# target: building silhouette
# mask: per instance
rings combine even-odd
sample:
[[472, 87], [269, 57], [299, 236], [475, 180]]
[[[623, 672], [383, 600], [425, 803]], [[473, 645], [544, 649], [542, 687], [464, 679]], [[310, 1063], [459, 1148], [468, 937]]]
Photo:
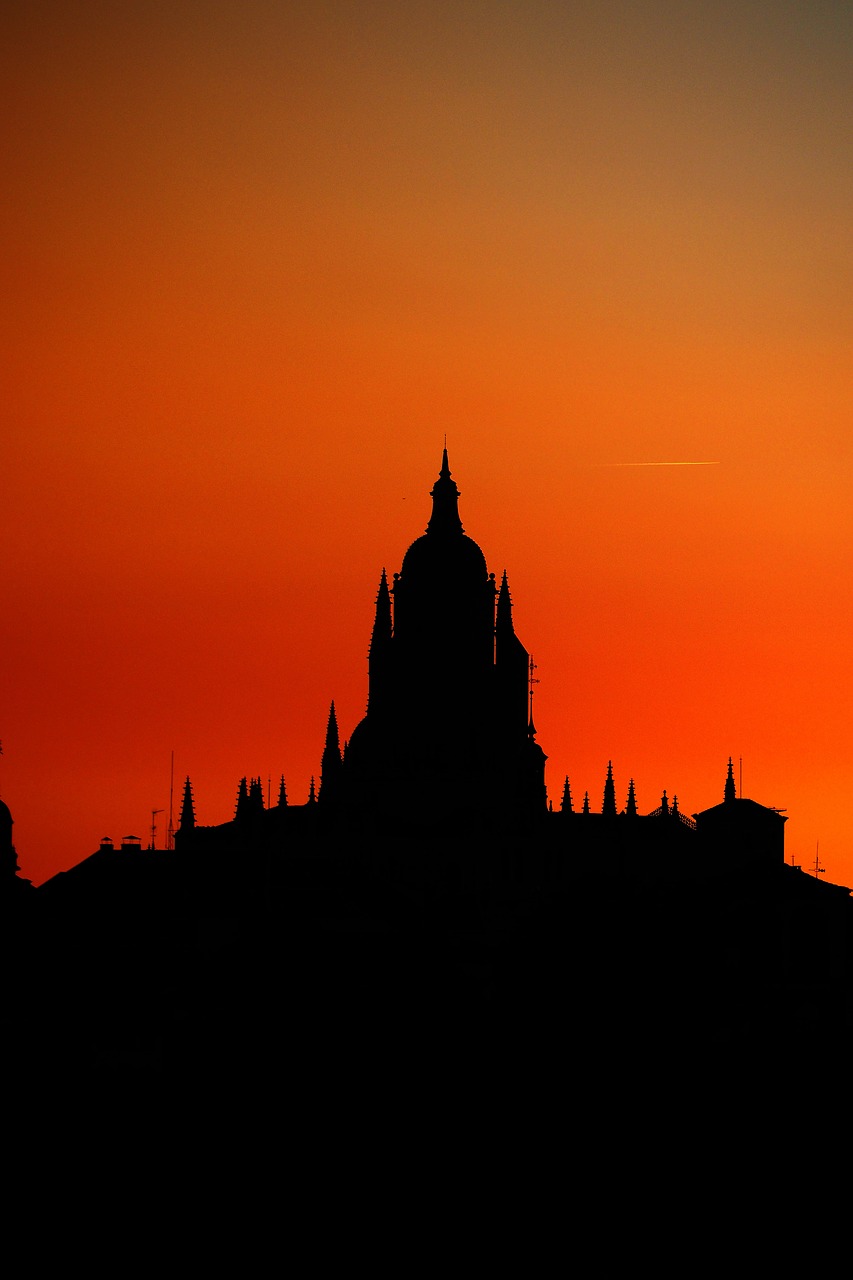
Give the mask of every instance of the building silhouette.
[[505, 571], [499, 589], [479, 546], [463, 530], [458, 509], [459, 492], [451, 474], [445, 447], [440, 474], [431, 492], [432, 511], [425, 533], [409, 546], [389, 591], [384, 571], [380, 582], [369, 659], [368, 712], [351, 737], [343, 767], [343, 799], [354, 809], [374, 811], [388, 804], [396, 821], [445, 831], [452, 824], [486, 826], [534, 818], [545, 810], [544, 753], [535, 740], [535, 731], [527, 709], [529, 655], [514, 630], [510, 592]]
[[[785, 813], [738, 795], [729, 758], [718, 804], [689, 816], [666, 791], [651, 812], [641, 812], [632, 778], [622, 801], [611, 761], [603, 772], [601, 798], [574, 797], [567, 777], [556, 808], [545, 797], [545, 758], [532, 720], [531, 656], [516, 633], [507, 574], [490, 573], [480, 547], [464, 532], [445, 448], [426, 531], [411, 544], [391, 581], [381, 572], [369, 652], [365, 714], [344, 742], [333, 701], [308, 799], [295, 804], [282, 776], [272, 804], [257, 776], [238, 780], [233, 818], [216, 826], [200, 823], [194, 786], [187, 776], [173, 849], [143, 849], [135, 836], [116, 846], [109, 839], [80, 863], [34, 890], [18, 880], [10, 810], [0, 804], [0, 885], [7, 901], [31, 903], [5, 935], [9, 970], [25, 953], [29, 987], [18, 992], [14, 1030], [31, 1074], [61, 1053], [100, 1072], [213, 1081], [218, 1092], [267, 1086], [321, 1106], [357, 1081], [365, 1096], [427, 1097], [453, 1062], [447, 1097], [458, 1105], [460, 1063], [473, 1062], [471, 1080], [497, 1084], [502, 1102], [541, 1090], [546, 1063], [558, 1097], [582, 1050], [591, 1081], [615, 1062], [714, 1052], [724, 1064], [735, 1056], [845, 1050], [853, 1040], [853, 906], [848, 888], [826, 883], [785, 862]], [[392, 1079], [387, 1064], [406, 1060], [406, 1068]]]
[[0, 911], [3, 904], [8, 902], [19, 903], [22, 895], [32, 887], [30, 881], [21, 876], [17, 853], [13, 840], [13, 820], [11, 811], [6, 803], [0, 798]]
[[187, 777], [175, 846], [179, 855], [252, 850], [272, 857], [347, 839], [363, 850], [377, 844], [422, 840], [454, 844], [455, 855], [476, 860], [483, 854], [476, 841], [536, 847], [528, 859], [559, 883], [576, 876], [580, 866], [594, 866], [597, 875], [648, 875], [652, 861], [664, 862], [676, 878], [720, 874], [719, 848], [748, 868], [784, 865], [784, 814], [736, 794], [731, 758], [720, 804], [694, 816], [680, 812], [677, 795], [663, 797], [650, 812], [640, 813], [632, 778], [623, 805], [618, 803], [612, 761], [608, 761], [600, 806], [585, 795], [577, 811], [566, 777], [557, 810], [548, 805], [545, 781], [546, 754], [538, 743], [532, 712], [532, 666], [529, 652], [516, 633], [508, 576], [504, 569], [499, 586], [478, 544], [463, 531], [458, 492], [444, 447], [438, 478], [430, 491], [432, 506], [425, 532], [410, 545], [390, 585], [386, 571], [381, 571], [369, 648], [366, 713], [343, 744], [333, 701], [330, 707], [318, 777], [303, 805], [288, 802], [282, 777], [276, 804], [266, 808], [260, 778], [240, 780], [233, 820], [211, 828], [197, 824], [191, 780]]

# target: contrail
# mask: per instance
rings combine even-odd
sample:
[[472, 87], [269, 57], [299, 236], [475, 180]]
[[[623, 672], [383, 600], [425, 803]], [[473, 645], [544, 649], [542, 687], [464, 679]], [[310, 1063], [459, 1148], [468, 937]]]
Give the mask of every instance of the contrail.
[[720, 461], [665, 461], [661, 462], [621, 462], [594, 464], [594, 466], [607, 467], [662, 467], [683, 466], [687, 467], [696, 466], [708, 466], [721, 465]]

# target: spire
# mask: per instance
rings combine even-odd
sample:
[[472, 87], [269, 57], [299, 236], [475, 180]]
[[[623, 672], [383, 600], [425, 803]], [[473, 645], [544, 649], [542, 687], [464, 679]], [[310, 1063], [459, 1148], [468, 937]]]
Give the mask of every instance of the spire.
[[184, 831], [195, 827], [196, 823], [192, 788], [189, 775], [187, 775], [185, 783], [179, 825], [179, 829]]
[[309, 791], [308, 804], [311, 805], [315, 804], [317, 799], [315, 788], [315, 780], [313, 775], [310, 781], [310, 787]]
[[376, 608], [370, 648], [370, 655], [374, 654], [377, 648], [391, 639], [392, 633], [391, 602], [385, 567], [383, 567], [376, 602]]
[[511, 600], [506, 571], [504, 569], [497, 599], [496, 624], [496, 632], [513, 633], [512, 609]]
[[449, 467], [446, 445], [442, 457], [442, 463], [439, 477], [431, 491], [433, 502], [432, 514], [427, 527], [427, 533], [433, 535], [461, 534], [463, 530], [458, 511], [459, 490], [452, 479]]
[[339, 733], [336, 716], [334, 700], [331, 700], [330, 709], [327, 725], [325, 744], [325, 749], [336, 753], [340, 758]]
[[568, 777], [566, 774], [560, 808], [561, 812], [568, 813], [573, 813], [571, 791]]
[[635, 792], [634, 781], [632, 777], [629, 782], [629, 786], [626, 809], [626, 814], [632, 817], [637, 815], [637, 806]]
[[614, 783], [612, 769], [612, 762], [609, 760], [603, 796], [602, 814], [606, 816], [616, 816], [617, 812]]
[[590, 812], [590, 807], [589, 800], [588, 791], [585, 791], [582, 809], [582, 813], [588, 815]]
[[660, 808], [661, 812], [664, 816], [668, 816], [669, 812], [669, 804], [666, 790], [664, 790], [662, 796]]
[[[367, 711], [375, 717], [380, 717], [387, 711], [392, 692], [392, 640], [393, 632], [392, 621], [391, 598], [386, 572], [383, 568], [376, 600], [375, 617], [368, 655], [368, 694]], [[395, 573], [395, 587], [397, 577]]]
[[733, 801], [737, 798], [735, 783], [733, 773], [733, 767], [732, 758], [729, 757], [724, 793], [724, 802], [729, 803]]
[[325, 744], [321, 762], [321, 776], [318, 799], [323, 803], [327, 803], [334, 798], [338, 788], [342, 766], [339, 735], [334, 702], [332, 700], [327, 725]]
[[239, 784], [235, 813], [235, 820], [240, 820], [245, 818], [248, 814], [248, 790], [247, 779], [244, 775]]
[[278, 799], [278, 807], [283, 808], [288, 804], [286, 792], [284, 775], [281, 774]]

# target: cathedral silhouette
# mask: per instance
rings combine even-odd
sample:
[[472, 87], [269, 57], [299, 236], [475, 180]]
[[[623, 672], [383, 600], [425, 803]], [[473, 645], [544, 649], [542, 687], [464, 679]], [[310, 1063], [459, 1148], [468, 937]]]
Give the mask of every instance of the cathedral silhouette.
[[[459, 1104], [461, 1063], [470, 1063], [469, 1087], [480, 1092], [485, 1081], [517, 1101], [542, 1088], [546, 1067], [557, 1100], [582, 1045], [588, 1082], [637, 1054], [658, 1062], [689, 1054], [742, 1064], [748, 1056], [847, 1051], [853, 1040], [853, 903], [848, 888], [823, 882], [784, 861], [785, 813], [737, 794], [731, 758], [721, 779], [721, 802], [693, 816], [681, 813], [675, 796], [641, 813], [632, 780], [620, 808], [611, 762], [607, 764], [601, 804], [574, 803], [568, 778], [556, 809], [546, 799], [545, 762], [532, 717], [533, 667], [515, 627], [508, 577], [489, 573], [482, 550], [463, 530], [445, 448], [426, 530], [407, 550], [398, 573], [380, 576], [368, 659], [366, 712], [342, 746], [333, 702], [318, 772], [305, 803], [291, 803], [282, 777], [276, 804], [265, 803], [261, 778], [240, 779], [233, 819], [215, 826], [198, 823], [191, 779], [186, 779], [174, 848], [142, 849], [140, 840], [107, 841], [81, 862], [35, 889], [19, 876], [9, 808], [0, 801], [0, 900], [7, 971], [21, 974], [7, 1017], [27, 1073], [49, 1072], [56, 1061], [98, 1081], [205, 1080], [220, 1094], [264, 1085], [321, 1106], [340, 1094], [342, 1060], [348, 1085], [408, 1106], [414, 1079], [423, 1098], [445, 1078], [452, 1106]], [[392, 1079], [387, 1064], [404, 1060], [407, 1066]]]
[[608, 761], [601, 806], [594, 811], [586, 794], [576, 813], [567, 777], [557, 812], [548, 804], [545, 781], [546, 755], [537, 741], [533, 715], [533, 663], [515, 628], [507, 571], [498, 585], [478, 544], [464, 532], [459, 512], [459, 490], [452, 476], [445, 446], [437, 479], [430, 493], [432, 509], [425, 532], [410, 545], [390, 586], [384, 569], [379, 584], [369, 651], [367, 712], [342, 748], [334, 703], [330, 709], [317, 789], [313, 780], [306, 805], [289, 804], [283, 777], [276, 806], [266, 808], [261, 778], [241, 779], [233, 821], [212, 828], [197, 825], [191, 780], [187, 777], [175, 845], [179, 856], [253, 849], [269, 854], [299, 848], [300, 842], [349, 837], [364, 847], [392, 830], [397, 848], [408, 840], [466, 842], [469, 859], [473, 840], [532, 841], [558, 881], [591, 858], [600, 872], [624, 875], [648, 874], [650, 860], [665, 858], [674, 876], [714, 874], [714, 850], [724, 847], [748, 868], [784, 865], [784, 814], [737, 795], [730, 758], [721, 804], [689, 817], [665, 793], [652, 812], [640, 814], [632, 778], [623, 809], [618, 808], [612, 766]]

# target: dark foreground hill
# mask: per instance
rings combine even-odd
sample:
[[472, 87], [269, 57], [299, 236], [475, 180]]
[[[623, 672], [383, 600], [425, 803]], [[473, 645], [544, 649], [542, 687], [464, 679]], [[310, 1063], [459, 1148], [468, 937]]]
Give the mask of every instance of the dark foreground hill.
[[522, 846], [484, 849], [460, 842], [386, 850], [383, 856], [335, 846], [260, 864], [250, 878], [211, 862], [202, 881], [171, 852], [102, 850], [69, 872], [6, 903], [4, 1022], [18, 1078], [39, 1089], [84, 1088], [121, 1095], [141, 1089], [284, 1092], [309, 1109], [345, 1091], [374, 1106], [473, 1089], [511, 1098], [620, 1081], [622, 1090], [647, 1074], [761, 1071], [772, 1065], [846, 1060], [853, 1037], [853, 925], [850, 893], [784, 865], [750, 875], [707, 875], [680, 881], [621, 871], [568, 873]]

